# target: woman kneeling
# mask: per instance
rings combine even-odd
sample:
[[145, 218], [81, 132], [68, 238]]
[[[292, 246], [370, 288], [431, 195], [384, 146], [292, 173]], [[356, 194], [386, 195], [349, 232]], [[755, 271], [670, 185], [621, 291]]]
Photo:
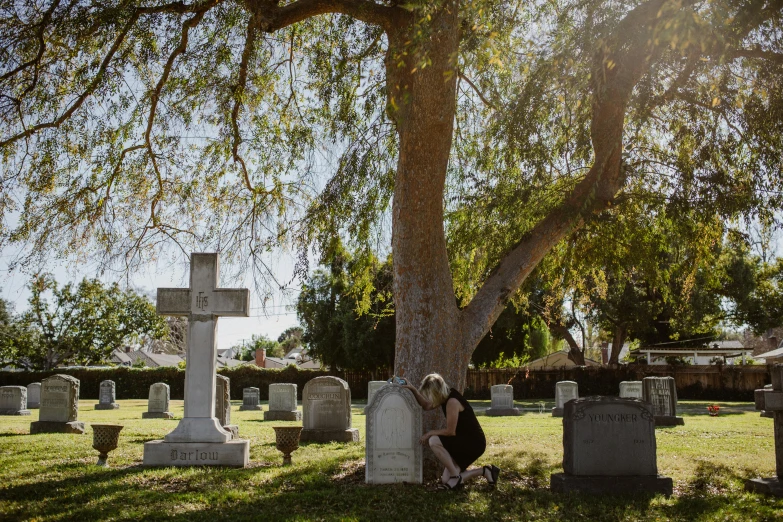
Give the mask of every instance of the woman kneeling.
[[410, 385], [403, 386], [412, 391], [418, 402], [424, 410], [431, 410], [440, 406], [446, 418], [446, 429], [429, 431], [420, 438], [421, 445], [429, 444], [436, 457], [445, 467], [441, 479], [443, 489], [456, 489], [462, 486], [463, 482], [482, 475], [491, 486], [495, 485], [499, 475], [500, 469], [493, 465], [470, 469], [467, 468], [484, 453], [486, 446], [486, 438], [471, 406], [458, 391], [449, 387], [440, 375], [435, 373], [425, 376], [418, 390]]

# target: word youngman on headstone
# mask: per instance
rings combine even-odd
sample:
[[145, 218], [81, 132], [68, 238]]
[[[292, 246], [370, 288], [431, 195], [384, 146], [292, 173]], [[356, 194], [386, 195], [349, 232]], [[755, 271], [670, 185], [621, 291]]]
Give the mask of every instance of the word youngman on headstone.
[[422, 410], [412, 393], [397, 384], [388, 384], [377, 391], [368, 407], [366, 422], [366, 456], [365, 479], [367, 484], [381, 484], [401, 482], [414, 483], [423, 483], [422, 447], [419, 441], [422, 432]]
[[78, 420], [78, 404], [80, 381], [72, 376], [62, 374], [58, 374], [42, 380], [39, 420], [31, 423], [30, 434], [43, 433], [70, 433], [83, 434], [85, 429], [84, 423]]
[[595, 396], [571, 401], [564, 406], [563, 439], [564, 450], [563, 465], [564, 473], [551, 475], [551, 489], [558, 492], [581, 491], [595, 494], [614, 493], [657, 492], [672, 495], [672, 479], [658, 476], [654, 418], [649, 404], [637, 399], [627, 399]]
[[143, 462], [144, 466], [173, 466], [218, 465], [246, 467], [249, 460], [249, 440], [233, 439], [231, 433], [225, 430], [215, 415], [216, 393], [216, 339], [218, 318], [222, 316], [247, 317], [249, 313], [249, 293], [247, 289], [218, 288], [219, 280], [219, 266], [218, 253], [192, 253], [190, 261], [190, 288], [158, 288], [157, 311], [160, 315], [188, 317], [187, 362], [185, 373], [184, 415], [177, 427], [162, 440], [145, 442]]
[[303, 392], [303, 429], [299, 440], [306, 441], [327, 442], [331, 441], [344, 442], [359, 441], [358, 429], [351, 428], [351, 396], [349, 387], [346, 381], [333, 376], [323, 376], [314, 378], [306, 383]]

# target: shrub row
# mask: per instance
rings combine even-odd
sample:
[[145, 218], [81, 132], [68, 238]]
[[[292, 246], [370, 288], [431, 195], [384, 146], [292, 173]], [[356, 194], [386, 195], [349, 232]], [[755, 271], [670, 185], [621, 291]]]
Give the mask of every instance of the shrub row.
[[[39, 382], [46, 378], [56, 374], [68, 374], [80, 380], [80, 399], [85, 400], [98, 399], [100, 383], [105, 380], [115, 381], [117, 399], [147, 399], [151, 385], [158, 382], [163, 382], [169, 385], [172, 399], [184, 399], [184, 389], [185, 371], [175, 367], [145, 368], [135, 368], [117, 367], [94, 369], [85, 368], [27, 372], [7, 371], [0, 372], [0, 385], [12, 385], [25, 386], [33, 382]], [[263, 400], [268, 400], [268, 385], [274, 383], [297, 383], [299, 397], [306, 382], [315, 377], [330, 374], [324, 371], [301, 370], [291, 366], [284, 369], [262, 369], [251, 365], [222, 369], [217, 372], [231, 379], [231, 399], [242, 400], [243, 387], [258, 387]], [[366, 398], [366, 382], [363, 396], [358, 388], [359, 395], [354, 398]]]

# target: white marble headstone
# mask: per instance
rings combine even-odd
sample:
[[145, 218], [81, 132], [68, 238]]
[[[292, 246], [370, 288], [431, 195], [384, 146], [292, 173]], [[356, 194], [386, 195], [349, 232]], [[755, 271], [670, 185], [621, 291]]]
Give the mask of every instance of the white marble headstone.
[[150, 386], [148, 402], [148, 412], [155, 413], [169, 412], [170, 390], [169, 385], [164, 383], [156, 383]]
[[619, 398], [643, 398], [643, 385], [642, 381], [622, 381], [619, 385]]
[[578, 384], [574, 381], [561, 381], [556, 384], [556, 405], [552, 412], [553, 416], [562, 417], [564, 404], [571, 400], [579, 398], [578, 389]]
[[366, 422], [366, 459], [365, 476], [367, 484], [381, 484], [401, 482], [414, 483], [422, 483], [422, 447], [418, 440], [422, 433], [422, 410], [411, 392], [395, 384], [389, 384], [376, 392], [373, 402], [368, 407]]
[[41, 384], [40, 382], [35, 382], [27, 385], [27, 403], [28, 409], [38, 409], [40, 406]]

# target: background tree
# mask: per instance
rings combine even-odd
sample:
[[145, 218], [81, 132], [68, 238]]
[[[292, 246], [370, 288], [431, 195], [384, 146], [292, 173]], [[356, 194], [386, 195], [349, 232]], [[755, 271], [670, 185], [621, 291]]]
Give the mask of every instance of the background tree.
[[[365, 248], [391, 218], [396, 327], [395, 371], [415, 381], [434, 370], [462, 390], [468, 362], [476, 347], [547, 252], [599, 212], [614, 204], [618, 192], [641, 184], [682, 204], [714, 208], [727, 218], [758, 208], [765, 212], [781, 206], [781, 62], [778, 1], [713, 1], [645, 0], [634, 2], [569, 1], [525, 3], [447, 0], [406, 3], [359, 0], [296, 0], [289, 3], [198, 0], [191, 2], [43, 2], [0, 0], [0, 48], [5, 58], [0, 73], [0, 156], [3, 160], [0, 205], [10, 217], [20, 201], [18, 226], [6, 223], [3, 240], [27, 242], [31, 256], [92, 251], [129, 269], [158, 255], [161, 242], [176, 242], [184, 254], [196, 246], [214, 248], [241, 270], [249, 265], [264, 273], [263, 254], [283, 243], [293, 243], [305, 259], [313, 244], [324, 253], [335, 236], [345, 235]], [[336, 144], [328, 182], [312, 182], [322, 164], [324, 145]], [[267, 290], [277, 287], [269, 273]]]
[[295, 327], [290, 327], [280, 334], [277, 340], [280, 344], [284, 352], [287, 353], [292, 350], [303, 346], [302, 340], [304, 333], [304, 329], [300, 326], [293, 326]]
[[390, 261], [382, 264], [373, 257], [362, 257], [356, 263], [338, 242], [329, 260], [329, 270], [316, 270], [302, 289], [297, 304], [297, 311], [300, 321], [304, 326], [303, 341], [308, 345], [308, 354], [331, 368], [376, 370], [381, 367], [389, 369], [394, 365], [395, 323], [393, 303], [391, 295], [392, 269]]
[[264, 349], [267, 357], [283, 358], [287, 352], [284, 347], [280, 342], [270, 339], [266, 335], [260, 334], [253, 334], [250, 340], [234, 346], [235, 353], [238, 354], [238, 359], [246, 361], [254, 360], [254, 355], [256, 351]]
[[29, 309], [20, 315], [17, 326], [25, 333], [15, 341], [16, 346], [10, 357], [12, 365], [23, 368], [48, 370], [63, 364], [92, 364], [101, 363], [108, 359], [113, 350], [138, 342], [145, 336], [159, 338], [166, 335], [166, 322], [156, 314], [154, 305], [145, 297], [128, 290], [123, 291], [116, 285], [105, 286], [98, 280], [85, 279], [76, 286], [70, 283], [60, 287], [50, 275], [36, 276], [30, 285]]

